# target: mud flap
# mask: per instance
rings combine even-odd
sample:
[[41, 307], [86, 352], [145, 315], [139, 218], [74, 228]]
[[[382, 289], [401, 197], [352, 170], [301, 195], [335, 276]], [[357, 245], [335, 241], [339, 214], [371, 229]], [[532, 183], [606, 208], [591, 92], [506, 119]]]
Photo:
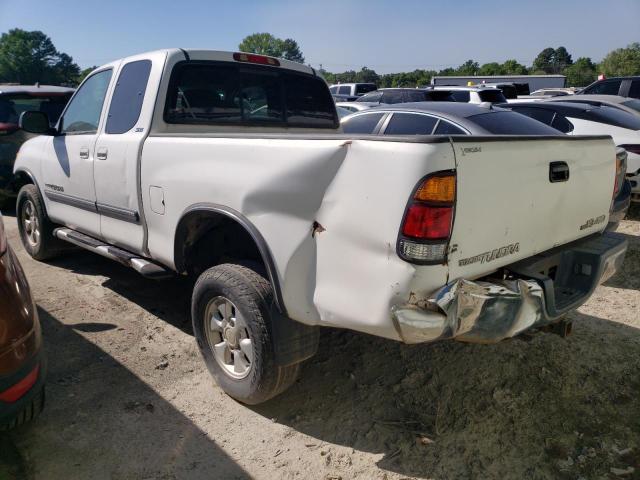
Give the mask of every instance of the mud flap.
[[291, 319], [280, 312], [274, 303], [271, 308], [272, 332], [275, 358], [278, 366], [286, 366], [301, 362], [313, 356], [318, 351], [319, 337], [319, 327], [306, 325]]

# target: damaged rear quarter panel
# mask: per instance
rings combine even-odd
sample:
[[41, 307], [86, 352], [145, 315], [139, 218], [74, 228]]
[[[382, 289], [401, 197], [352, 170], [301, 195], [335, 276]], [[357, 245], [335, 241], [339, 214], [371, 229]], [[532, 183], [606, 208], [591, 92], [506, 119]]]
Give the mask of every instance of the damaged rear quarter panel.
[[344, 162], [327, 190], [316, 220], [327, 230], [315, 235], [317, 250], [317, 266], [315, 291], [313, 300], [321, 319], [321, 324], [346, 328], [391, 338], [400, 339], [392, 323], [390, 309], [394, 303], [407, 301], [411, 295], [417, 302], [447, 282], [447, 269], [444, 265], [416, 266], [401, 260], [396, 253], [396, 240], [407, 202], [418, 181], [428, 173], [455, 168], [453, 152], [450, 143], [412, 143], [353, 140]]
[[[407, 301], [410, 291], [423, 298], [446, 282], [446, 266], [416, 267], [399, 259], [396, 254], [396, 243], [399, 227], [408, 198], [416, 184], [426, 173], [454, 168], [454, 158], [450, 143], [417, 143], [393, 141], [350, 140], [346, 138], [297, 139], [292, 134], [291, 139], [191, 137], [149, 137], [144, 147], [142, 161], [142, 192], [148, 192], [151, 185], [163, 186], [166, 211], [164, 215], [155, 215], [144, 201], [149, 233], [148, 247], [154, 257], [169, 265], [173, 263], [174, 238], [165, 232], [174, 232], [184, 211], [192, 205], [205, 202], [230, 207], [246, 216], [264, 237], [275, 263], [285, 305], [290, 317], [303, 323], [337, 326], [399, 339], [390, 314], [390, 307], [396, 300]], [[317, 228], [312, 236], [315, 221], [325, 230]]]

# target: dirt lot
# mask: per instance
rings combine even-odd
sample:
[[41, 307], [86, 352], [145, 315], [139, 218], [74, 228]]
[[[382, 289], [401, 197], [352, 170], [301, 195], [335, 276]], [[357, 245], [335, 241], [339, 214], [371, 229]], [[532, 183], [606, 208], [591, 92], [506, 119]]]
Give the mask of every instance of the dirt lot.
[[33, 262], [20, 246], [14, 217], [5, 217], [11, 242], [25, 268], [36, 298], [47, 344], [49, 369], [46, 411], [35, 423], [0, 439], [0, 479], [275, 479], [390, 479], [413, 478], [462, 479], [478, 478], [549, 479], [640, 478], [640, 209], [636, 208], [618, 230], [628, 237], [630, 249], [623, 270], [598, 289], [593, 298], [574, 315], [574, 334], [566, 339], [547, 333], [538, 333], [491, 346], [450, 343], [410, 346], [349, 332], [325, 331], [318, 355], [304, 366], [301, 379], [286, 393], [263, 406], [248, 408], [226, 397], [211, 380], [197, 352], [188, 316], [190, 289], [188, 281], [152, 282], [102, 257], [79, 252], [48, 264]]

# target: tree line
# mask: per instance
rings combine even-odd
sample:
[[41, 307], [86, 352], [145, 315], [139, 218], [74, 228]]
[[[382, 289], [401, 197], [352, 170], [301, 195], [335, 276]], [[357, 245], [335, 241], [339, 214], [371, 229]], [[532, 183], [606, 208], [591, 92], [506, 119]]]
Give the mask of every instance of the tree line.
[[632, 43], [626, 47], [616, 49], [608, 53], [598, 65], [590, 57], [579, 57], [574, 61], [565, 47], [543, 49], [536, 57], [529, 68], [513, 59], [507, 60], [502, 63], [492, 62], [481, 65], [472, 59], [455, 68], [446, 68], [438, 71], [419, 69], [409, 72], [378, 74], [372, 69], [363, 66], [360, 71], [350, 70], [340, 73], [334, 73], [324, 70], [320, 71], [328, 83], [375, 82], [380, 88], [389, 87], [412, 87], [428, 85], [433, 76], [465, 76], [561, 74], [567, 76], [567, 85], [579, 87], [585, 86], [595, 81], [600, 73], [610, 77], [640, 75], [640, 43]]
[[[406, 72], [380, 74], [365, 66], [358, 71], [350, 70], [340, 73], [335, 73], [319, 69], [328, 83], [370, 82], [382, 87], [412, 87], [428, 85], [434, 75], [450, 75], [471, 76], [545, 74], [562, 74], [567, 76], [567, 84], [571, 86], [584, 86], [594, 81], [600, 73], [610, 76], [623, 76], [640, 75], [640, 43], [636, 42], [608, 53], [600, 63], [595, 63], [590, 57], [579, 57], [575, 61], [565, 47], [545, 48], [534, 59], [531, 66], [524, 66], [514, 59], [507, 60], [502, 63], [492, 62], [481, 65], [472, 59], [455, 68], [450, 67], [438, 71], [422, 69]], [[37, 82], [58, 85], [75, 86], [96, 67], [81, 69], [68, 54], [57, 50], [49, 37], [40, 31], [27, 31], [16, 28], [0, 35], [0, 83], [33, 84]], [[305, 59], [298, 43], [291, 38], [281, 39], [265, 32], [250, 35], [244, 38], [239, 45], [239, 51], [267, 55], [303, 63]]]

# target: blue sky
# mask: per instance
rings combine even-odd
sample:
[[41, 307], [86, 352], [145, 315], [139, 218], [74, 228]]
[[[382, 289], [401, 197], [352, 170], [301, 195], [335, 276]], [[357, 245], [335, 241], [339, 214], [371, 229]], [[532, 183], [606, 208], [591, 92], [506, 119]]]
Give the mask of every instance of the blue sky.
[[41, 30], [50, 36], [58, 49], [67, 53], [82, 67], [102, 64], [131, 54], [167, 47], [188, 47], [234, 50], [245, 35], [266, 31], [283, 38], [290, 37], [299, 43], [307, 62], [334, 72], [367, 66], [381, 73], [427, 68], [437, 69], [458, 65], [470, 58], [482, 63], [514, 58], [528, 66], [539, 51], [548, 46], [565, 46], [574, 58], [587, 55], [598, 62], [609, 50], [640, 40], [640, 0], [538, 0], [531, 2], [494, 0], [490, 1], [349, 0], [299, 1], [269, 0], [204, 1], [188, 0], [67, 0], [0, 0], [0, 33], [16, 27], [29, 30]]

